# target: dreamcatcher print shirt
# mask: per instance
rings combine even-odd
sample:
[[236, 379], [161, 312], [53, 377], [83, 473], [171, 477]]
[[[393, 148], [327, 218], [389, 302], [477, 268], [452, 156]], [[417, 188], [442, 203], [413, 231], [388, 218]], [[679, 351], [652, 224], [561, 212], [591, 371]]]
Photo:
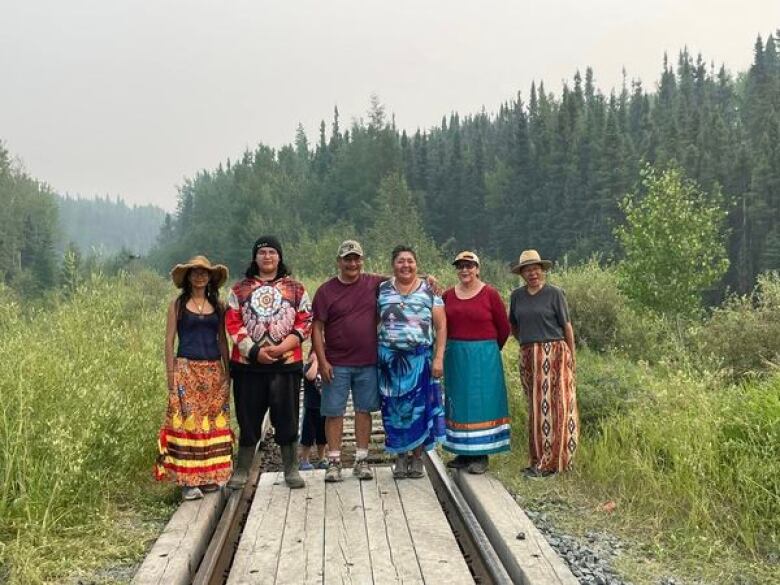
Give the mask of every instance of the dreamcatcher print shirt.
[[269, 365], [259, 364], [252, 358], [260, 348], [281, 343], [289, 334], [298, 335], [302, 343], [310, 335], [312, 316], [309, 298], [303, 285], [289, 276], [271, 281], [266, 281], [256, 278], [245, 278], [234, 285], [228, 297], [228, 306], [225, 318], [227, 331], [233, 343], [231, 361], [235, 364], [250, 365], [254, 368], [276, 371], [299, 368], [302, 361], [302, 350], [300, 345], [280, 361]]

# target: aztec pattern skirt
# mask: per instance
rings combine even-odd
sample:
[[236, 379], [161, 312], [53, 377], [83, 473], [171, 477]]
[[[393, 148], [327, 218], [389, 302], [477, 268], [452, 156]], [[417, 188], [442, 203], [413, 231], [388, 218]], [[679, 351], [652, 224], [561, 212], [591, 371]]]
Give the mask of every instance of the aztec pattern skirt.
[[158, 480], [169, 479], [182, 486], [194, 487], [209, 484], [224, 485], [231, 476], [233, 436], [230, 426], [229, 399], [229, 386], [221, 361], [192, 360], [177, 358], [175, 364], [173, 390], [169, 390], [165, 422], [160, 432], [158, 447], [159, 452], [155, 468], [155, 476]]
[[530, 465], [540, 471], [559, 472], [569, 469], [578, 444], [579, 434], [579, 423], [572, 358], [568, 345], [562, 340], [524, 344], [521, 348], [521, 381], [528, 400], [529, 422], [529, 449]]
[[444, 366], [445, 372], [445, 392], [446, 438], [444, 449], [455, 454], [475, 456], [499, 453], [510, 449], [510, 421], [507, 400], [507, 394], [501, 355], [495, 340], [464, 341], [460, 340], [447, 340]]
[[441, 401], [441, 388], [439, 382], [431, 376], [431, 346], [422, 346], [410, 351], [389, 348], [380, 344], [378, 354], [378, 379], [381, 398], [381, 412], [386, 435], [385, 442], [385, 451], [392, 453], [406, 453], [420, 446], [428, 451], [444, 440], [445, 432], [444, 413]]

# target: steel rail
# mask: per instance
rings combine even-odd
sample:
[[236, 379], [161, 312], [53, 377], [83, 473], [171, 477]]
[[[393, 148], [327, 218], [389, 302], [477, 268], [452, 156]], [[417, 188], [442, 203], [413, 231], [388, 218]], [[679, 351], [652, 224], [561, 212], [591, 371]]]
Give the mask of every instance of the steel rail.
[[472, 571], [476, 583], [480, 585], [512, 585], [513, 582], [473, 512], [458, 487], [452, 479], [438, 454], [434, 450], [424, 454], [424, 462], [430, 480], [458, 542], [462, 549], [464, 556]]

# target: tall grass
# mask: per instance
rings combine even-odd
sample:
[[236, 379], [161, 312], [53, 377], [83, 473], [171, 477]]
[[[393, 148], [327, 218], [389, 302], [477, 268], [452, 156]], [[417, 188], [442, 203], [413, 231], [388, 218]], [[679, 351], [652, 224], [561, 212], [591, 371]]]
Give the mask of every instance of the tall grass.
[[[713, 561], [727, 550], [747, 564], [759, 563], [758, 573], [780, 572], [776, 559], [780, 558], [780, 377], [725, 387], [715, 378], [656, 366], [638, 365], [618, 356], [603, 356], [588, 350], [578, 352], [578, 399], [581, 416], [581, 439], [573, 473], [554, 480], [563, 491], [573, 490], [594, 504], [612, 499], [618, 503], [616, 522], [634, 530], [640, 527], [644, 538], [658, 548], [656, 552]], [[519, 384], [516, 345], [505, 353], [513, 423], [513, 452], [497, 468], [502, 470], [502, 478], [522, 490], [524, 485], [517, 472], [526, 464], [526, 402]]]
[[[154, 437], [162, 416], [165, 397], [162, 370], [162, 347], [165, 299], [170, 296], [168, 285], [157, 276], [141, 274], [110, 279], [93, 278], [67, 301], [54, 300], [31, 309], [0, 295], [0, 391], [0, 578], [13, 583], [43, 583], [78, 568], [85, 568], [109, 555], [125, 555], [144, 546], [136, 531], [128, 531], [119, 523], [121, 506], [138, 497], [139, 486], [149, 477], [155, 446]], [[123, 538], [132, 532], [135, 540]]]

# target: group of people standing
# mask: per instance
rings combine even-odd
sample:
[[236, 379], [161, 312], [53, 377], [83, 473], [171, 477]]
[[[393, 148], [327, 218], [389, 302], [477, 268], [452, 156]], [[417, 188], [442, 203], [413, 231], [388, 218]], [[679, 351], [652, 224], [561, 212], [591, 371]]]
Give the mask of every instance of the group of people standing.
[[[219, 301], [218, 291], [227, 278], [227, 269], [198, 256], [173, 268], [170, 275], [181, 293], [169, 306], [166, 333], [166, 367], [168, 375], [168, 408], [160, 437], [156, 476], [172, 478], [181, 485], [184, 499], [194, 499], [229, 482], [234, 488], [244, 484], [258, 441], [263, 418], [268, 410], [282, 457], [285, 481], [291, 489], [306, 485], [298, 470], [299, 398], [304, 369], [303, 342], [311, 336], [312, 351], [306, 362], [305, 407], [302, 435], [305, 451], [318, 444], [327, 482], [342, 481], [341, 449], [344, 417], [350, 393], [355, 413], [356, 453], [352, 476], [362, 481], [374, 478], [368, 459], [373, 412], [381, 410], [387, 451], [396, 455], [393, 474], [396, 479], [424, 477], [422, 453], [440, 443], [455, 456], [447, 465], [474, 473], [485, 473], [490, 455], [510, 450], [510, 421], [501, 351], [511, 333], [521, 342], [522, 383], [529, 403], [529, 476], [544, 476], [568, 469], [577, 446], [579, 429], [574, 380], [574, 336], [563, 291], [545, 282], [550, 263], [533, 250], [524, 251], [513, 269], [527, 283], [512, 293], [508, 313], [499, 293], [480, 279], [480, 260], [474, 252], [463, 251], [453, 260], [459, 283], [442, 294], [436, 280], [419, 275], [416, 252], [408, 246], [396, 246], [391, 255], [392, 276], [364, 273], [361, 243], [345, 240], [337, 250], [337, 275], [319, 286], [311, 305], [303, 285], [292, 277], [283, 260], [282, 244], [272, 236], [257, 239], [245, 277], [231, 288], [226, 305]], [[229, 410], [229, 376], [232, 380], [239, 434], [239, 449], [233, 466]], [[233, 343], [229, 354], [227, 336]]]

